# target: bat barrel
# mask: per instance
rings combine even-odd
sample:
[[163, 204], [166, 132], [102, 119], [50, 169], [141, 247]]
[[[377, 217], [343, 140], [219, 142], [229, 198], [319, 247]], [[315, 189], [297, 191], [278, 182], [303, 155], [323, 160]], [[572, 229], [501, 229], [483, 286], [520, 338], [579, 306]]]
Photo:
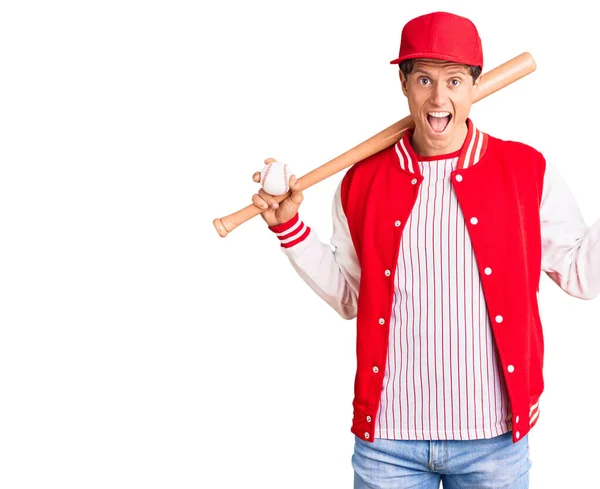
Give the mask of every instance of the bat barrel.
[[535, 71], [536, 67], [535, 61], [530, 53], [525, 52], [498, 66], [487, 73], [485, 75], [474, 98], [474, 103], [490, 95], [512, 83]]

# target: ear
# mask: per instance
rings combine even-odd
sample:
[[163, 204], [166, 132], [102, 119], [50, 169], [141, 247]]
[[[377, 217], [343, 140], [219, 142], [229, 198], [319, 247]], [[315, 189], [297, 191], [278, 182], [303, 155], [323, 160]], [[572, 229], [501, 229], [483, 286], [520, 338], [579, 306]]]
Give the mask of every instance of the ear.
[[407, 80], [402, 71], [400, 70], [399, 69], [399, 74], [401, 85], [402, 91], [405, 96], [409, 95], [408, 94], [407, 89]]
[[474, 88], [477, 89], [478, 89], [482, 79], [484, 75], [482, 72], [476, 80], [475, 80], [474, 84]]

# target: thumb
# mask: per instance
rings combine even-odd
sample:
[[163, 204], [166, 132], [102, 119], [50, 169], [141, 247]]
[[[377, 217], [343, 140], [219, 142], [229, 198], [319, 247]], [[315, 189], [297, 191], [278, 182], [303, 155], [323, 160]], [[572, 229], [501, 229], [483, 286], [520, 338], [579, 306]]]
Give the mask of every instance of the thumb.
[[293, 174], [290, 178], [289, 184], [291, 192], [291, 194], [289, 198], [294, 204], [299, 205], [303, 202], [303, 195], [301, 186], [297, 178]]

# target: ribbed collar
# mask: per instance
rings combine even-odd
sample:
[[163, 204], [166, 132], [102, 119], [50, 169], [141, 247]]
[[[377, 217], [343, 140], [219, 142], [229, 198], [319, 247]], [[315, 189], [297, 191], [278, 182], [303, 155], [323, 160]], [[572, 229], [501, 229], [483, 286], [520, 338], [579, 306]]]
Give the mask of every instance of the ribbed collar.
[[[474, 165], [483, 157], [487, 148], [488, 139], [488, 135], [477, 129], [468, 117], [467, 122], [468, 132], [460, 151], [456, 168], [458, 170], [464, 169]], [[413, 174], [420, 175], [419, 165], [416, 163], [421, 159], [414, 151], [410, 143], [413, 131], [407, 131], [395, 146], [395, 152], [398, 158], [398, 162], [401, 169]], [[439, 159], [445, 159], [443, 156]]]

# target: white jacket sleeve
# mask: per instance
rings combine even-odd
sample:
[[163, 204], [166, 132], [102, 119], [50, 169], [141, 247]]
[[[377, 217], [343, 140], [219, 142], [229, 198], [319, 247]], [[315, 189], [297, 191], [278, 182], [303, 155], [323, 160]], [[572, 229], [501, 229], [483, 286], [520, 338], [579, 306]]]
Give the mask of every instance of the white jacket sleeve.
[[555, 167], [547, 162], [540, 210], [542, 242], [542, 270], [569, 295], [583, 299], [592, 299], [600, 294], [600, 218], [590, 228], [585, 222], [575, 199], [564, 180]]
[[324, 300], [345, 319], [351, 319], [356, 317], [360, 276], [360, 268], [356, 252], [351, 239], [347, 221], [341, 203], [341, 182], [335, 193], [332, 209], [333, 225], [333, 231], [331, 239], [331, 245], [321, 242], [314, 230], [308, 227], [296, 216], [290, 222], [291, 226], [282, 225], [269, 228], [277, 234], [281, 242], [281, 248], [297, 272], [308, 285]]

